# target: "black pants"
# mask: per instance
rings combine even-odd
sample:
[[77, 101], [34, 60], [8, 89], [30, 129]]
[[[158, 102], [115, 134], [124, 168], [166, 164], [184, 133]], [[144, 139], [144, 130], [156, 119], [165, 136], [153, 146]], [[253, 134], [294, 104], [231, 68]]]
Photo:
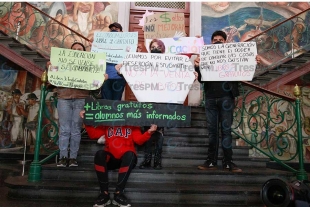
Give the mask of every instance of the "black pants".
[[132, 170], [136, 165], [137, 159], [135, 153], [129, 151], [124, 154], [120, 159], [116, 159], [112, 154], [103, 150], [99, 150], [96, 154], [94, 159], [95, 167], [96, 172], [100, 187], [101, 192], [107, 191], [108, 193], [108, 184], [109, 186], [108, 177], [108, 170], [110, 170], [119, 169], [118, 180], [116, 186], [116, 191], [114, 192], [119, 192], [117, 191], [123, 192], [128, 179], [130, 174]]

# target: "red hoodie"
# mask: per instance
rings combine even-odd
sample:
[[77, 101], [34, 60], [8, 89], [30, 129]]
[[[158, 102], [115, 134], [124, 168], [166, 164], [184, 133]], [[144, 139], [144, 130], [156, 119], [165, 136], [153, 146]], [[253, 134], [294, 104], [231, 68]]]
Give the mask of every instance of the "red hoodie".
[[98, 139], [100, 136], [105, 135], [105, 149], [103, 150], [110, 152], [115, 158], [120, 159], [123, 155], [125, 153], [128, 151], [132, 151], [132, 152], [136, 153], [134, 143], [141, 145], [148, 140], [151, 136], [150, 132], [145, 132], [143, 135], [141, 132], [140, 127], [128, 126], [100, 126], [96, 127], [90, 126], [85, 125], [85, 129], [86, 129], [90, 139]]

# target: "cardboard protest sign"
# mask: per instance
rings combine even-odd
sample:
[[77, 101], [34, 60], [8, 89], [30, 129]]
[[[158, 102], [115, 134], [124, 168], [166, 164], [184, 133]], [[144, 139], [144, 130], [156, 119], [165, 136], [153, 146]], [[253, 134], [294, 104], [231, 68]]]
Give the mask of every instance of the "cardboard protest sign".
[[202, 81], [251, 81], [254, 75], [256, 67], [256, 60], [255, 60], [257, 53], [256, 42], [241, 42], [237, 43], [215, 44], [207, 45], [203, 46], [201, 50], [200, 57], [200, 70], [202, 77]]
[[162, 12], [164, 13], [157, 13], [153, 15], [147, 16], [145, 17], [144, 30], [144, 39], [148, 39], [176, 37], [181, 37], [185, 36], [185, 22], [184, 13]]
[[[188, 53], [195, 54], [200, 54], [201, 47], [205, 44], [204, 43], [203, 37], [199, 38], [193, 37], [182, 37], [180, 38], [162, 38], [159, 40], [163, 41], [163, 42], [165, 46], [165, 54], [184, 54]], [[145, 42], [145, 46], [150, 53], [149, 46], [152, 39], [146, 39]]]
[[75, 88], [89, 90], [95, 90], [101, 87], [104, 81], [104, 76], [106, 69], [106, 58], [104, 53], [95, 53], [83, 51], [52, 47], [51, 50], [51, 58], [50, 56], [51, 65], [48, 72], [48, 79], [50, 83], [56, 86], [62, 87]]
[[185, 106], [177, 104], [160, 104], [140, 102], [117, 101], [113, 100], [99, 99], [95, 100], [90, 98], [87, 98], [84, 105], [85, 111], [84, 122], [86, 125], [99, 126], [97, 125], [114, 126], [150, 126], [151, 124], [155, 124], [159, 127], [189, 127], [191, 123], [191, 109], [189, 106]]
[[104, 53], [102, 52], [106, 53], [106, 60], [108, 63], [112, 63], [116, 64], [121, 63], [121, 62], [124, 58], [125, 57], [127, 52], [135, 52], [137, 47], [138, 41], [138, 32], [95, 32], [94, 35], [94, 41], [92, 44], [91, 52]]
[[139, 102], [175, 103], [183, 104], [195, 78], [194, 73], [194, 68], [188, 57], [183, 55], [162, 54], [148, 53], [128, 53], [126, 57], [123, 61], [123, 65], [121, 71], [128, 84]]

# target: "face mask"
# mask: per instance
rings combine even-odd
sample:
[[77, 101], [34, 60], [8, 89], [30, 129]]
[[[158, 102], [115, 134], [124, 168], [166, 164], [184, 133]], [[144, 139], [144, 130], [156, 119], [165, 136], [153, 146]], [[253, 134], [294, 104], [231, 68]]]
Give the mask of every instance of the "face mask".
[[214, 43], [212, 44], [223, 44], [223, 42], [218, 41]]
[[116, 30], [111, 30], [111, 32], [119, 32]]
[[151, 53], [162, 53], [162, 51], [156, 48], [155, 48], [151, 50]]

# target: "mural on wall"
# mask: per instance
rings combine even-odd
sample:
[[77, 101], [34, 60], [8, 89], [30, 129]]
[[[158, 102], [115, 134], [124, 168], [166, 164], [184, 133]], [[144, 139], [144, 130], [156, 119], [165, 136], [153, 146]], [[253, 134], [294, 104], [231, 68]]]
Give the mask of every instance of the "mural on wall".
[[[11, 62], [8, 65], [6, 58], [0, 57], [0, 149], [20, 149], [26, 144], [28, 148], [32, 153], [36, 138], [36, 123], [38, 115], [40, 96], [41, 92], [38, 86], [26, 88], [25, 84], [26, 80], [31, 80], [31, 74], [25, 70], [15, 69]], [[77, 38], [71, 31], [62, 28], [57, 24], [25, 3], [26, 2], [2, 2], [0, 5], [0, 21], [1, 29], [13, 37], [18, 34], [21, 42], [26, 39], [31, 41], [25, 43], [38, 48], [42, 51], [49, 51], [52, 46], [60, 47], [63, 41], [65, 47], [69, 48]], [[109, 31], [108, 25], [118, 20], [118, 2], [31, 2], [31, 4], [75, 31], [87, 38], [91, 40], [95, 31]], [[43, 120], [43, 125], [48, 124], [42, 137], [43, 144], [47, 148], [57, 146], [57, 143], [51, 143], [49, 137], [58, 136], [56, 131], [58, 120], [58, 114], [55, 104], [51, 98], [56, 91], [48, 93], [46, 100], [46, 109], [44, 113], [50, 117]], [[36, 88], [33, 92], [29, 88]], [[56, 126], [51, 123], [56, 122]]]
[[[221, 30], [226, 32], [228, 42], [236, 42], [245, 41], [250, 38], [299, 13], [310, 7], [309, 2], [206, 2], [202, 2], [202, 34], [206, 44], [210, 44], [212, 33], [217, 30]], [[258, 104], [247, 104], [247, 115], [244, 119], [244, 123], [236, 129], [252, 142], [257, 143], [257, 147], [276, 156], [280, 155], [288, 159], [297, 159], [296, 155], [296, 140], [292, 137], [297, 136], [296, 125], [293, 121], [295, 115], [294, 108], [288, 102], [282, 101], [275, 101], [275, 98], [270, 97], [263, 100]], [[267, 35], [261, 35], [260, 39], [264, 42], [264, 49], [258, 43], [258, 53], [262, 55], [269, 64], [275, 61], [279, 60], [292, 51], [302, 48], [309, 43], [308, 31], [307, 26], [310, 21], [309, 13], [303, 13], [292, 21], [288, 21], [276, 30]], [[306, 162], [310, 162], [310, 87], [302, 87], [302, 114], [303, 126], [302, 130], [304, 145], [304, 153]], [[283, 91], [287, 96], [295, 97], [292, 93], [294, 86], [286, 85], [277, 87], [278, 92]], [[266, 134], [266, 127], [267, 107], [269, 105], [271, 119], [275, 120], [268, 122], [269, 130]], [[258, 151], [254, 149], [249, 151], [252, 157], [259, 157], [264, 156]], [[276, 49], [262, 54], [265, 48], [270, 48], [273, 47]], [[279, 114], [285, 114], [283, 120], [279, 118]], [[238, 140], [238, 144], [243, 145], [244, 142]], [[271, 150], [267, 150], [267, 145]]]
[[[23, 2], [6, 2], [4, 3], [0, 3], [1, 12], [0, 13], [0, 23], [6, 28], [6, 32], [12, 35], [18, 35], [25, 38], [20, 38], [20, 40], [25, 39], [30, 39], [29, 43], [36, 47], [40, 48], [42, 51], [49, 50], [51, 46], [60, 47], [64, 42], [64, 47], [69, 48], [74, 41], [77, 40], [87, 44], [89, 44], [80, 38], [71, 31], [60, 26], [56, 23]], [[70, 28], [76, 32], [91, 40], [95, 31], [108, 31], [108, 26], [112, 23], [118, 21], [118, 2], [32, 2], [31, 4]]]
[[[217, 30], [224, 30], [227, 34], [227, 42], [234, 42], [245, 41], [250, 38], [297, 14], [310, 7], [309, 2], [224, 2], [202, 2], [202, 35], [207, 45], [210, 41], [212, 33]], [[305, 12], [294, 19], [283, 24], [278, 28], [265, 35], [261, 35], [259, 38], [262, 44], [258, 44], [258, 53], [261, 54], [264, 59], [264, 64], [267, 65], [280, 60], [285, 56], [297, 51], [304, 46], [308, 47], [310, 43], [306, 26], [310, 20], [309, 15]]]

